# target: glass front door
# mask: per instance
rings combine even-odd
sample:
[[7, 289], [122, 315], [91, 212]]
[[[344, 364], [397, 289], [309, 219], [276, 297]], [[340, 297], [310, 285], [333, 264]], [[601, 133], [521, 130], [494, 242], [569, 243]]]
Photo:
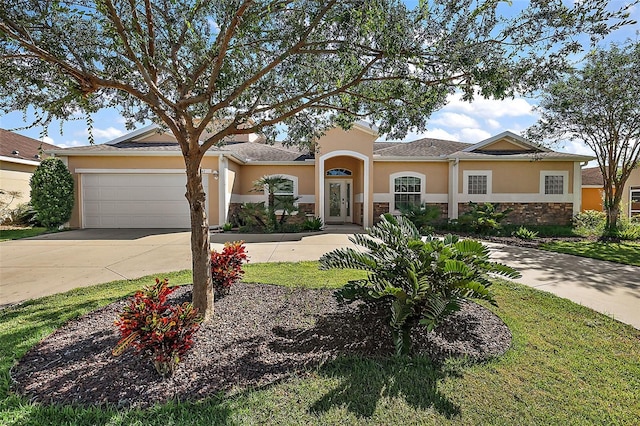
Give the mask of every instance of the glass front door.
[[325, 222], [330, 223], [352, 223], [352, 180], [325, 180]]

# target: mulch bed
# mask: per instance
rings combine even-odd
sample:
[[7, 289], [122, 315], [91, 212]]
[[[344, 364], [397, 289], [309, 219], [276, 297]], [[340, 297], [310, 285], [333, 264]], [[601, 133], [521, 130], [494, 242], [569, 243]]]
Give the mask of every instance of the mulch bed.
[[[119, 357], [113, 357], [110, 352], [120, 338], [113, 322], [127, 302], [122, 300], [69, 322], [30, 350], [12, 370], [13, 389], [35, 402], [90, 406], [109, 405], [121, 408], [136, 407], [143, 408], [173, 400], [201, 400], [212, 396], [270, 384], [342, 356], [388, 357], [394, 352], [387, 320], [382, 314], [364, 310], [364, 305], [344, 307], [338, 306], [329, 290], [288, 289], [284, 287], [241, 283], [233, 287], [231, 294], [216, 301], [214, 321], [202, 326], [195, 336], [195, 346], [184, 357], [173, 377], [165, 379], [159, 377], [148, 358], [142, 358], [130, 349]], [[477, 360], [483, 360], [503, 354], [511, 345], [511, 333], [504, 323], [490, 311], [471, 301], [432, 332], [426, 332], [423, 327], [416, 327], [413, 336], [413, 352], [431, 357], [436, 363], [450, 356], [465, 356]], [[191, 299], [191, 286], [183, 286], [171, 295], [172, 302], [181, 303]]]

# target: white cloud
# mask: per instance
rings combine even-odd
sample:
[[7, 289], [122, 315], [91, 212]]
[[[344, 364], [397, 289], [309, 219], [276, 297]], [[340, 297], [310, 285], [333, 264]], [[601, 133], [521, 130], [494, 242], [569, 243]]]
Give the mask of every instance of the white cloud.
[[[427, 131], [418, 135], [416, 139], [421, 138], [428, 138], [439, 139], [450, 140], [454, 141], [458, 140], [458, 135], [447, 131], [440, 128], [436, 128], [431, 130], [427, 130]], [[414, 140], [413, 138], [409, 140]]]
[[476, 143], [481, 141], [487, 139], [493, 135], [486, 131], [481, 129], [477, 129], [465, 128], [466, 129], [461, 129], [460, 133], [460, 141], [472, 143]]
[[489, 128], [493, 129], [497, 129], [501, 128], [501, 124], [497, 120], [493, 119], [486, 119], [485, 121]]
[[41, 137], [39, 140], [46, 143], [50, 144], [55, 145], [54, 139], [48, 136], [44, 136], [46, 137]]
[[461, 128], [459, 127], [470, 128], [476, 128], [480, 127], [477, 121], [468, 115], [443, 111], [445, 112], [438, 113], [434, 115], [434, 119], [430, 120], [430, 123], [446, 127]]
[[[113, 127], [109, 127], [105, 129], [95, 128], [92, 129], [92, 133], [95, 139], [100, 139], [109, 140], [114, 139], [121, 136], [125, 134], [123, 130]], [[90, 130], [86, 129], [79, 134], [85, 136], [89, 136], [89, 131]]]
[[511, 117], [534, 116], [533, 105], [523, 98], [506, 99], [501, 100], [478, 98], [471, 102], [462, 101], [459, 95], [453, 95], [448, 98], [448, 105], [442, 110], [456, 111], [460, 111], [473, 116], [490, 119], [494, 119], [502, 117]]
[[88, 141], [84, 141], [72, 140], [70, 141], [66, 141], [57, 145], [60, 147], [63, 148], [68, 148], [75, 147], [84, 146], [88, 145]]

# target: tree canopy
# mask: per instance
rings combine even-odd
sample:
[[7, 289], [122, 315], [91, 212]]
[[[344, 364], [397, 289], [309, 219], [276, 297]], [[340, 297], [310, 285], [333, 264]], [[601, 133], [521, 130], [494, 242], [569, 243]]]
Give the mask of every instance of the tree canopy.
[[209, 239], [200, 163], [206, 150], [233, 135], [262, 131], [273, 139], [277, 125], [286, 127], [288, 142], [311, 145], [321, 131], [334, 124], [347, 128], [357, 118], [365, 117], [378, 125], [380, 132], [396, 138], [411, 128], [424, 131], [429, 115], [444, 105], [448, 95], [460, 89], [467, 100], [476, 95], [501, 98], [538, 87], [567, 67], [567, 57], [581, 50], [576, 34], [599, 38], [627, 21], [627, 10], [608, 12], [605, 0], [585, 0], [566, 7], [561, 0], [532, 1], [521, 11], [502, 17], [498, 8], [509, 4], [499, 0], [421, 0], [413, 11], [399, 0], [16, 0], [0, 4], [0, 111], [35, 109], [39, 114], [35, 124], [46, 125], [53, 119], [69, 119], [107, 107], [116, 107], [131, 125], [148, 119], [161, 124], [176, 137], [185, 160], [188, 199], [191, 214], [194, 281], [194, 304], [208, 316], [213, 308], [211, 277], [209, 270]]
[[615, 233], [624, 187], [633, 169], [640, 166], [640, 79], [640, 42], [629, 41], [622, 45], [613, 45], [608, 49], [594, 51], [588, 56], [583, 68], [574, 69], [559, 80], [549, 85], [543, 94], [539, 106], [541, 116], [538, 124], [529, 129], [530, 135], [537, 138], [548, 137], [557, 141], [569, 139], [582, 142], [594, 152], [603, 177], [604, 187], [604, 205], [607, 216], [607, 229], [609, 234]]

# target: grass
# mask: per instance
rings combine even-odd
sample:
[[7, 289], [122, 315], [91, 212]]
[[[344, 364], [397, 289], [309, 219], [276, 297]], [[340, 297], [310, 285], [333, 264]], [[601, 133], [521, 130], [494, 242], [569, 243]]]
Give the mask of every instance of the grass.
[[[571, 225], [524, 225], [524, 227], [531, 231], [537, 232], [539, 237], [572, 237], [579, 236], [575, 232]], [[503, 227], [499, 234], [500, 235], [510, 236], [523, 225], [503, 225]]]
[[[241, 390], [232, 395], [220, 395], [198, 403], [173, 403], [142, 411], [37, 405], [9, 392], [11, 365], [38, 341], [69, 320], [127, 295], [153, 280], [151, 276], [132, 281], [117, 281], [32, 301], [0, 312], [0, 425], [91, 425], [95, 424], [126, 425], [296, 424], [307, 425], [343, 424], [524, 425], [574, 425], [597, 424], [626, 425], [636, 424], [640, 410], [638, 391], [640, 387], [640, 331], [564, 299], [503, 280], [494, 285], [499, 308], [492, 308], [513, 332], [513, 347], [502, 357], [479, 365], [457, 360], [436, 368], [426, 358], [402, 359], [340, 359], [264, 388]], [[248, 264], [245, 280], [281, 283], [294, 287], [303, 282], [306, 287], [340, 286], [342, 278], [330, 277], [316, 270], [313, 261], [297, 264]], [[173, 284], [190, 283], [190, 272], [165, 274]]]
[[5, 241], [31, 237], [37, 236], [48, 232], [47, 228], [41, 227], [31, 227], [27, 228], [13, 229], [0, 230], [0, 242]]
[[640, 266], [640, 242], [625, 242], [617, 243], [590, 241], [568, 242], [558, 241], [541, 245], [542, 249], [550, 251], [603, 260], [624, 264]]

